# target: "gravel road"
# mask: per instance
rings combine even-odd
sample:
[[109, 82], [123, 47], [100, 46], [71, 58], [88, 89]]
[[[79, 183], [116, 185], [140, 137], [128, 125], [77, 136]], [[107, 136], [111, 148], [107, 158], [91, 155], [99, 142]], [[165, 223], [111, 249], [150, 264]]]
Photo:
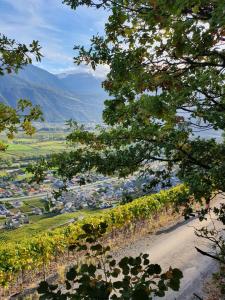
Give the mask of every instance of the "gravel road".
[[[160, 230], [153, 235], [152, 234], [137, 241], [132, 243], [124, 248], [117, 251], [115, 255], [118, 259], [123, 256], [127, 255], [136, 256], [141, 253], [148, 253], [150, 256], [151, 263], [157, 263], [161, 265], [164, 270], [171, 266], [182, 270], [184, 277], [182, 280], [181, 287], [179, 292], [168, 292], [164, 300], [183, 300], [198, 299], [192, 295], [195, 293], [202, 297], [203, 295], [203, 283], [210, 277], [212, 273], [216, 271], [218, 266], [212, 259], [202, 255], [196, 251], [195, 246], [196, 246], [203, 250], [209, 249], [209, 244], [205, 241], [199, 239], [194, 232], [195, 228], [200, 228], [203, 226], [212, 226], [212, 223], [210, 219], [206, 221], [200, 222], [197, 217], [187, 221], [182, 221], [175, 225]], [[218, 203], [219, 200], [215, 201]]]

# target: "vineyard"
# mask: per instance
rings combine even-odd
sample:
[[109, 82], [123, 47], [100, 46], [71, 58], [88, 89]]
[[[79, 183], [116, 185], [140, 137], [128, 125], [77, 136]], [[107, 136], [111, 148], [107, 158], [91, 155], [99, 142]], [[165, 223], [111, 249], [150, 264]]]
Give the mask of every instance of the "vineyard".
[[63, 257], [66, 262], [66, 257], [72, 248], [71, 246], [75, 243], [77, 238], [82, 233], [82, 226], [87, 223], [96, 225], [104, 221], [107, 225], [107, 234], [128, 228], [133, 231], [137, 222], [145, 220], [151, 220], [162, 211], [166, 211], [170, 208], [181, 205], [188, 198], [188, 190], [184, 185], [180, 185], [168, 190], [152, 195], [139, 198], [128, 204], [118, 206], [95, 216], [88, 216], [81, 220], [67, 226], [55, 229], [28, 239], [18, 242], [12, 242], [0, 246], [0, 283], [2, 287], [9, 287], [16, 283], [23, 284], [24, 279], [27, 275], [40, 273], [44, 275], [52, 262], [57, 262], [58, 259]]

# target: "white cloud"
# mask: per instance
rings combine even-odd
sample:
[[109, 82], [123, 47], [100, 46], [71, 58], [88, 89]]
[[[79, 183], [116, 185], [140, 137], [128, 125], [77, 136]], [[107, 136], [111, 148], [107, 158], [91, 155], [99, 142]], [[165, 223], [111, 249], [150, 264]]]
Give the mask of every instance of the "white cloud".
[[96, 70], [93, 70], [90, 66], [86, 65], [80, 65], [78, 66], [70, 67], [54, 70], [53, 69], [53, 73], [58, 74], [59, 74], [62, 76], [69, 74], [74, 74], [85, 73], [90, 74], [95, 77], [100, 79], [104, 80], [110, 69], [108, 65], [101, 65], [97, 66]]
[[50, 44], [48, 47], [44, 47], [42, 52], [43, 52], [44, 57], [45, 57], [52, 61], [61, 61], [65, 63], [65, 62], [69, 63], [68, 62], [72, 63], [73, 62], [73, 58], [71, 56], [67, 55], [61, 51], [60, 47], [58, 45], [54, 45], [56, 46], [52, 48]]
[[33, 40], [38, 40], [41, 46], [44, 57], [41, 64], [37, 65], [51, 72], [58, 73], [68, 70], [72, 70], [75, 72], [90, 73], [94, 76], [100, 78], [105, 78], [105, 75], [108, 71], [108, 67], [102, 66], [98, 67], [95, 72], [86, 66], [80, 66], [78, 67], [73, 65], [73, 59], [74, 53], [73, 48], [74, 44], [81, 44], [88, 47], [91, 36], [99, 31], [103, 29], [105, 14], [82, 7], [75, 12], [67, 6], [62, 4], [62, 0], [0, 0], [0, 32], [6, 34], [9, 38], [13, 38], [22, 43], [28, 44]]
[[[42, 11], [45, 6], [46, 8], [46, 2], [42, 0], [31, 0], [24, 2], [24, 0], [1, 0], [11, 5], [11, 7], [17, 11], [17, 16], [15, 17], [12, 13], [11, 17], [11, 21], [13, 20], [17, 20], [17, 23], [25, 26], [30, 26], [30, 28], [35, 29], [45, 29], [55, 31], [60, 31], [59, 29], [51, 25], [42, 15]], [[15, 31], [19, 29], [15, 27]]]

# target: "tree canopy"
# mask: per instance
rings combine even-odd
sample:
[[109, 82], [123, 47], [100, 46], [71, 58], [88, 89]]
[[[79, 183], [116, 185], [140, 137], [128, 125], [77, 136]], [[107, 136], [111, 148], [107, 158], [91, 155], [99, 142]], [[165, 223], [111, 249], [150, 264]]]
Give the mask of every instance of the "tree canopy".
[[[75, 46], [76, 56], [74, 60], [76, 64], [86, 63], [95, 68], [99, 64], [106, 64], [111, 67], [103, 86], [110, 96], [105, 102], [103, 118], [107, 127], [99, 128], [93, 132], [75, 126], [74, 130], [68, 137], [69, 142], [83, 144], [80, 148], [71, 152], [54, 155], [50, 162], [43, 161], [43, 165], [57, 167], [59, 175], [66, 178], [93, 168], [102, 173], [124, 176], [143, 168], [153, 173], [151, 163], [157, 161], [162, 162], [162, 167], [156, 173], [160, 180], [169, 177], [176, 167], [176, 175], [183, 181], [187, 183], [197, 199], [204, 197], [209, 200], [213, 191], [225, 191], [225, 145], [223, 140], [210, 137], [204, 138], [199, 133], [203, 131], [215, 130], [222, 134], [225, 127], [225, 95], [224, 84], [225, 52], [224, 48], [225, 36], [225, 18], [223, 1], [190, 0], [186, 1], [150, 0], [120, 0], [116, 1], [110, 0], [95, 1], [89, 0], [64, 0], [63, 2], [73, 9], [83, 5], [107, 10], [109, 14], [104, 36], [93, 36], [90, 49], [86, 49], [82, 46]], [[32, 167], [39, 175], [45, 168]]]
[[[35, 128], [32, 124], [32, 121], [42, 120], [42, 114], [41, 110], [39, 106], [33, 106], [31, 101], [26, 99], [19, 99], [16, 107], [12, 107], [8, 105], [1, 101], [0, 104], [0, 133], [6, 131], [8, 138], [13, 138], [15, 133], [22, 129], [26, 134], [31, 135], [35, 132]], [[18, 43], [14, 40], [9, 38], [2, 34], [0, 34], [0, 75], [4, 76], [3, 75], [11, 73], [16, 72], [20, 69], [28, 64], [32, 63], [32, 58], [34, 58], [38, 61], [40, 61], [42, 56], [41, 52], [41, 48], [38, 41], [34, 41], [28, 46], [24, 44]], [[4, 151], [7, 147], [4, 143], [0, 142], [0, 151]]]

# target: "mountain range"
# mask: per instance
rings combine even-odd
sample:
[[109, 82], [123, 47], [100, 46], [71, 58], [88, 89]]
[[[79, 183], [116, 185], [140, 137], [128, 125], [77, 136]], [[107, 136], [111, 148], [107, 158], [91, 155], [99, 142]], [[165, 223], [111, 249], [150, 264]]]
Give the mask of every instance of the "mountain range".
[[31, 100], [33, 104], [39, 104], [41, 107], [44, 114], [44, 117], [47, 122], [65, 122], [66, 120], [73, 119], [77, 121], [86, 123], [90, 122], [101, 123], [101, 116], [104, 104], [104, 100], [108, 97], [106, 93], [101, 86], [102, 79], [100, 79], [88, 73], [65, 73], [57, 75], [51, 73], [34, 65], [27, 66], [16, 74], [9, 74], [0, 77], [0, 101], [5, 103], [13, 107], [15, 107], [17, 100], [21, 98]]

